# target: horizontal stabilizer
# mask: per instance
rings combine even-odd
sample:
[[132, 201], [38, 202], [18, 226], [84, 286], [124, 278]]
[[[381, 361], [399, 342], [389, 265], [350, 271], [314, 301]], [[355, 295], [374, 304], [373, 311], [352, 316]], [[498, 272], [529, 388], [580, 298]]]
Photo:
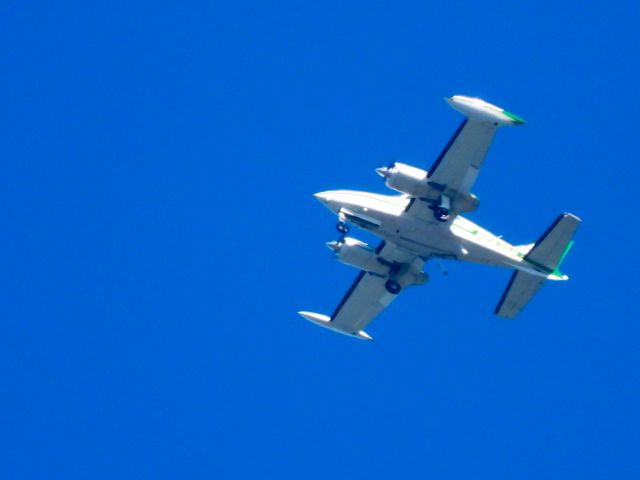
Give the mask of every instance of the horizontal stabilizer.
[[506, 319], [513, 319], [527, 304], [536, 293], [545, 281], [545, 278], [540, 276], [521, 271], [515, 271], [495, 311], [495, 314]]
[[562, 278], [562, 276], [558, 270], [561, 263], [565, 257], [572, 245], [572, 238], [581, 221], [577, 216], [567, 213], [560, 215], [535, 244], [531, 250], [523, 259], [528, 262], [548, 273]]
[[577, 216], [567, 213], [559, 216], [535, 244], [517, 247], [518, 251], [525, 254], [524, 261], [534, 266], [536, 270], [546, 274], [546, 276], [519, 270], [514, 273], [494, 313], [504, 318], [513, 319], [525, 307], [547, 279], [556, 280], [568, 280], [567, 276], [561, 274], [559, 270], [560, 265], [566, 256], [573, 243], [573, 236], [581, 221]]

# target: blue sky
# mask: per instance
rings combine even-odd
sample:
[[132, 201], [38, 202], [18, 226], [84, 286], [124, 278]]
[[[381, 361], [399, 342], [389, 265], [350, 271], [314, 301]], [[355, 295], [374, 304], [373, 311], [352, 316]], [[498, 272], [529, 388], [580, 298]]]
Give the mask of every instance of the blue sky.
[[[638, 59], [638, 2], [335, 2], [306, 4], [282, 2], [25, 2], [0, 5], [2, 170], [0, 192], [3, 209], [0, 358], [1, 474], [2, 478], [559, 478], [638, 478], [639, 415], [638, 232]], [[562, 210], [584, 218], [573, 249], [563, 266], [572, 281], [546, 286], [516, 322], [504, 322], [491, 314], [511, 275], [508, 271], [452, 262], [445, 278], [430, 264], [431, 283], [408, 292], [367, 329], [377, 340], [363, 343], [317, 328], [295, 315], [301, 309], [331, 313], [357, 272], [336, 262], [322, 244], [335, 236], [335, 220], [311, 194], [336, 187], [386, 192], [374, 169], [394, 158], [428, 168], [462, 119], [441, 100], [452, 93], [480, 96], [527, 119], [527, 126], [500, 130], [475, 189], [483, 204], [470, 218], [516, 244], [535, 240]]]

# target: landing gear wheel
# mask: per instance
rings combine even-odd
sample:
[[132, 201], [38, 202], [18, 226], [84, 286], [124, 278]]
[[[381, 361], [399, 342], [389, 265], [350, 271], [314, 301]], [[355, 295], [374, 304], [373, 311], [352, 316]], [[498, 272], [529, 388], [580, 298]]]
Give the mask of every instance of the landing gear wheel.
[[401, 289], [402, 289], [401, 285], [396, 281], [391, 279], [386, 281], [385, 286], [386, 290], [390, 293], [395, 295], [396, 294], [400, 293]]
[[339, 222], [336, 227], [338, 231], [339, 232], [344, 235], [345, 233], [346, 235], [349, 231], [349, 228], [347, 224], [344, 222]]
[[434, 214], [436, 219], [441, 222], [446, 222], [450, 217], [450, 211], [447, 209], [440, 207], [439, 207], [435, 209]]

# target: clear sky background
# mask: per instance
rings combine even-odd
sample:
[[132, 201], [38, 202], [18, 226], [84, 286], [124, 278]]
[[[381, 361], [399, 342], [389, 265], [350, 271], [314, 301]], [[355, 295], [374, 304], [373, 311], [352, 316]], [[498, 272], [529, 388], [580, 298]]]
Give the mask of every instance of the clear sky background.
[[[0, 315], [0, 477], [10, 479], [389, 478], [640, 479], [638, 227], [639, 2], [232, 2], [4, 2], [0, 7], [0, 127], [2, 220]], [[335, 261], [323, 243], [336, 237], [334, 217], [311, 196], [317, 191], [342, 188], [387, 192], [373, 169], [395, 158], [428, 169], [463, 118], [441, 99], [454, 94], [480, 96], [525, 118], [528, 125], [499, 131], [475, 189], [483, 205], [468, 217], [515, 244], [533, 242], [562, 211], [574, 212], [584, 220], [563, 269], [573, 279], [545, 286], [516, 322], [503, 321], [492, 314], [511, 272], [469, 264], [450, 264], [447, 278], [429, 263], [430, 284], [410, 290], [366, 329], [377, 341], [369, 343], [334, 334], [298, 318], [298, 309], [331, 313], [357, 272]]]

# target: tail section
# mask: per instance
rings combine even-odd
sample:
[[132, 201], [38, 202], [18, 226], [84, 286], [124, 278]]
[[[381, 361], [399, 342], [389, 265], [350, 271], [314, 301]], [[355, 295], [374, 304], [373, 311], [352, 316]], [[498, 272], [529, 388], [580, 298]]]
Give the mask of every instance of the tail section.
[[560, 265], [566, 256], [573, 244], [572, 238], [581, 221], [578, 217], [572, 214], [566, 213], [559, 216], [555, 221], [540, 238], [529, 252], [525, 255], [524, 260], [532, 264], [539, 269], [556, 277], [564, 277], [559, 270]]
[[545, 278], [540, 276], [521, 271], [515, 271], [494, 313], [499, 316], [508, 319], [513, 319], [524, 308], [537, 292], [545, 281]]
[[521, 257], [523, 257], [531, 251], [535, 244], [533, 243], [529, 243], [531, 244], [513, 246], [515, 249]]
[[542, 286], [546, 279], [567, 280], [568, 277], [560, 273], [559, 267], [573, 244], [572, 238], [581, 220], [574, 215], [566, 213], [559, 216], [535, 244], [517, 247], [524, 256], [523, 261], [528, 263], [541, 273], [548, 276], [517, 270], [513, 275], [494, 313], [504, 318], [513, 319], [524, 308]]

